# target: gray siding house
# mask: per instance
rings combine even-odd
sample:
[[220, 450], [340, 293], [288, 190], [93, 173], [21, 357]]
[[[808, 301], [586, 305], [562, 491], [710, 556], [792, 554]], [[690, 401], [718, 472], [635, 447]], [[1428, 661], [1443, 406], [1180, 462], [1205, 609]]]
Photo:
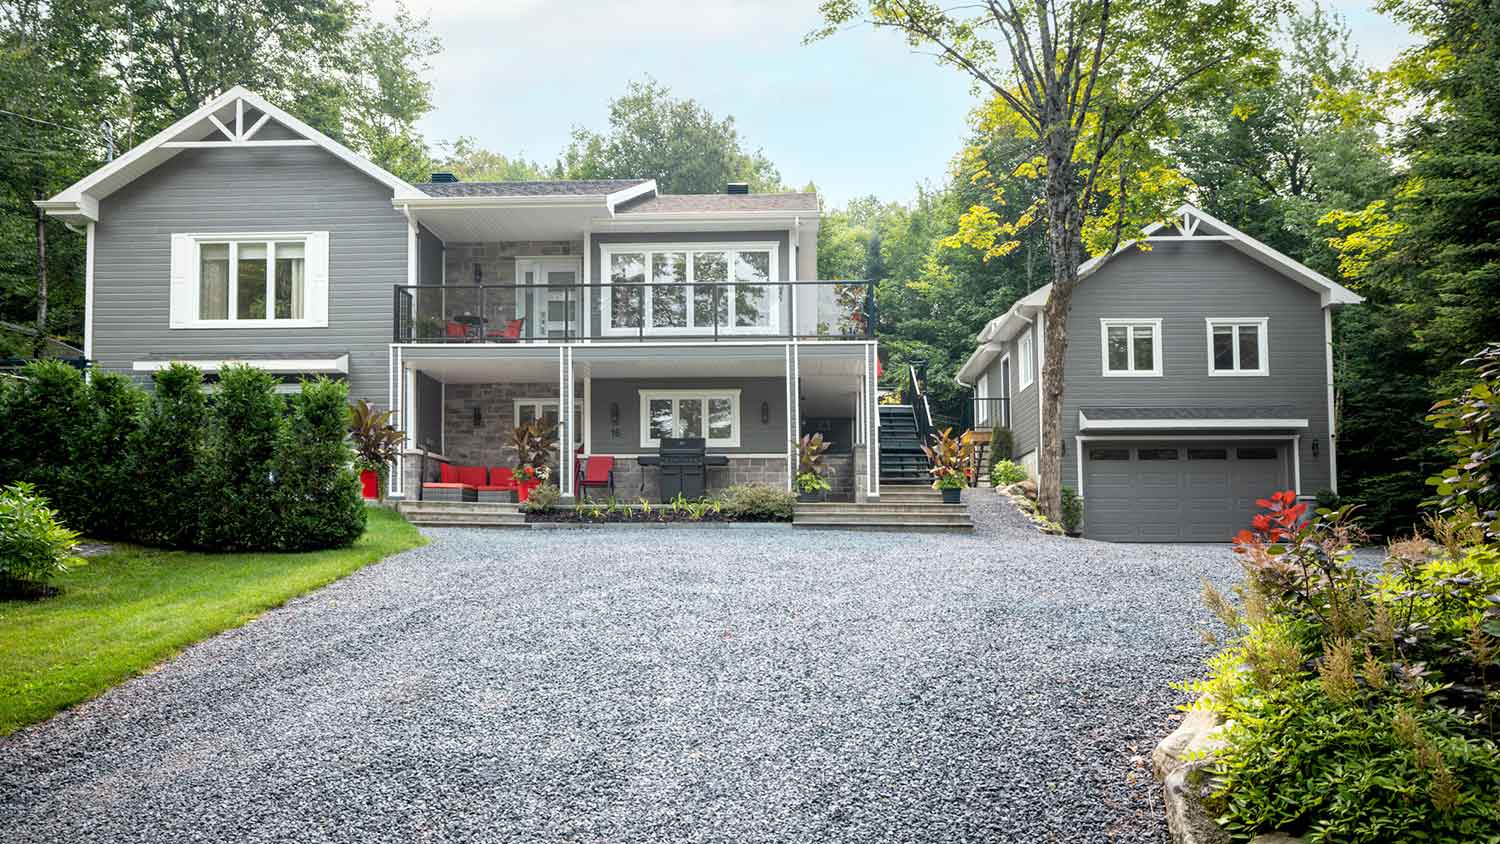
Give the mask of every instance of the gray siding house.
[[[1224, 541], [1248, 524], [1257, 500], [1278, 489], [1294, 489], [1303, 498], [1337, 488], [1330, 311], [1362, 300], [1354, 293], [1190, 205], [1181, 207], [1174, 225], [1153, 225], [1140, 240], [1083, 264], [1070, 308], [1063, 404], [1063, 485], [1078, 491], [1085, 503], [1084, 534], [1093, 538], [1123, 541]], [[987, 324], [957, 378], [974, 389], [979, 424], [1010, 428], [1017, 458], [1035, 476], [1038, 468], [1043, 312], [1051, 289], [1042, 287]]]
[[408, 184], [248, 90], [234, 88], [39, 206], [84, 232], [87, 244], [85, 354], [99, 368], [132, 374], [143, 381], [174, 360], [194, 363], [210, 375], [240, 361], [277, 373], [289, 392], [311, 374], [347, 379], [351, 395], [391, 409], [409, 439], [392, 479], [392, 496], [414, 498], [443, 464], [514, 466], [508, 435], [520, 421], [555, 420], [562, 443], [558, 481], [565, 498], [574, 494], [574, 469], [581, 457], [614, 456], [617, 488], [632, 495], [651, 478], [634, 460], [670, 436], [703, 437], [729, 464], [713, 470], [712, 488], [747, 479], [792, 485], [796, 437], [815, 420], [851, 433], [834, 461], [835, 487], [847, 498], [878, 499], [875, 358], [868, 285], [815, 279], [819, 200], [811, 193], [752, 194], [739, 185], [712, 196], [663, 196], [652, 179], [468, 183], [438, 173], [430, 183]]

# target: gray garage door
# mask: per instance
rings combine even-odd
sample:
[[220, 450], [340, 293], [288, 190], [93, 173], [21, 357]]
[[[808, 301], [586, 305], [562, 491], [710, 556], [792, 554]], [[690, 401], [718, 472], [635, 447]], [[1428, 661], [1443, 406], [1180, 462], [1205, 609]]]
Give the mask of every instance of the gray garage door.
[[1248, 525], [1257, 509], [1254, 502], [1276, 490], [1290, 488], [1286, 443], [1271, 441], [1114, 442], [1092, 441], [1084, 443], [1085, 536], [1112, 541], [1190, 541], [1223, 542]]

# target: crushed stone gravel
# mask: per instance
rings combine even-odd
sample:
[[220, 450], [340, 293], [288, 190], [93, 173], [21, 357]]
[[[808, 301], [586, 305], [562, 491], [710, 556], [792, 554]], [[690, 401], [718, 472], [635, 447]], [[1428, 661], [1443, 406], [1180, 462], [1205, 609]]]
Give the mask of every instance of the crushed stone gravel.
[[0, 842], [298, 841], [921, 842], [1165, 842], [1168, 838], [1148, 756], [1184, 697], [1168, 683], [1196, 675], [1209, 651], [1197, 632], [1212, 623], [1198, 596], [1203, 577], [1225, 586], [1238, 576], [1228, 548], [1202, 545], [1112, 545], [1042, 535], [990, 490], [970, 490], [976, 533], [958, 536], [825, 531], [502, 531], [430, 529], [430, 545], [399, 555], [194, 647], [155, 671], [46, 722], [0, 740]]

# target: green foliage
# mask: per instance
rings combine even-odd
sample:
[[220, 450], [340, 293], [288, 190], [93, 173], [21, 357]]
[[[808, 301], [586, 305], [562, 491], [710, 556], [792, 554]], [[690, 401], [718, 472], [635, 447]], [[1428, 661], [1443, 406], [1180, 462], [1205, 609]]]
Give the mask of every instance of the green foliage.
[[135, 486], [135, 499], [139, 505], [131, 521], [134, 537], [144, 544], [162, 547], [187, 547], [196, 544], [198, 520], [202, 505], [202, 484], [200, 460], [204, 452], [208, 417], [200, 370], [184, 364], [174, 363], [155, 374], [154, 385], [137, 437], [132, 446], [129, 467]]
[[629, 82], [624, 95], [610, 101], [608, 132], [601, 134], [582, 128], [574, 129], [572, 140], [554, 168], [557, 178], [582, 179], [632, 178], [655, 179], [661, 193], [686, 194], [722, 194], [728, 181], [747, 181], [755, 192], [782, 190], [780, 176], [773, 164], [760, 151], [750, 152], [744, 148], [733, 118], [716, 119], [704, 106], [689, 98], [674, 98], [669, 89], [649, 77], [644, 80]]
[[1014, 451], [1014, 439], [1013, 434], [1009, 428], [996, 427], [991, 430], [991, 437], [989, 445], [991, 453], [995, 459], [1010, 459]]
[[443, 154], [432, 166], [438, 171], [450, 172], [463, 181], [493, 181], [542, 180], [547, 175], [540, 164], [518, 157], [513, 158], [482, 148], [475, 137], [461, 136], [450, 143], [441, 142], [437, 145]]
[[323, 377], [303, 382], [301, 391], [291, 398], [289, 417], [274, 457], [277, 518], [271, 540], [279, 550], [296, 551], [348, 546], [365, 530], [366, 512], [358, 478], [352, 468], [355, 456], [347, 434], [348, 408], [347, 385]]
[[1208, 806], [1238, 841], [1272, 830], [1285, 830], [1320, 844], [1417, 840], [1458, 843], [1493, 840], [1500, 823], [1500, 753], [1493, 736], [1500, 719], [1500, 616], [1500, 548], [1462, 546], [1461, 538], [1484, 539], [1467, 524], [1432, 523], [1449, 548], [1415, 538], [1391, 546], [1383, 573], [1370, 579], [1353, 566], [1352, 507], [1323, 511], [1304, 524], [1293, 492], [1263, 502], [1271, 507], [1236, 542], [1248, 574], [1239, 606], [1206, 585], [1207, 604], [1236, 637], [1210, 664], [1210, 677], [1187, 687], [1225, 718], [1224, 746], [1209, 764], [1218, 788]]
[[994, 462], [991, 467], [990, 478], [992, 486], [997, 488], [1009, 486], [1023, 481], [1028, 478], [1028, 474], [1024, 467], [1009, 460], [1002, 459]]
[[820, 475], [813, 472], [800, 472], [795, 479], [797, 488], [802, 493], [810, 494], [831, 491], [831, 484]]
[[[530, 513], [544, 512], [554, 507], [557, 503], [561, 496], [560, 490], [556, 485], [549, 482], [540, 485], [530, 491], [527, 500], [520, 506], [524, 511]], [[581, 498], [578, 503], [583, 503]]]
[[796, 501], [796, 495], [780, 488], [762, 484], [743, 484], [729, 487], [722, 493], [723, 513], [731, 518], [762, 521], [791, 521]]
[[74, 553], [79, 534], [60, 524], [56, 513], [29, 483], [15, 483], [0, 489], [0, 593], [47, 581], [56, 574], [67, 571], [70, 565], [83, 562]]
[[1441, 474], [1427, 480], [1436, 489], [1438, 506], [1445, 515], [1462, 515], [1476, 520], [1491, 537], [1500, 539], [1500, 417], [1496, 414], [1500, 401], [1500, 344], [1493, 344], [1466, 363], [1476, 368], [1480, 380], [1458, 397], [1437, 402], [1427, 419], [1436, 428], [1447, 433], [1445, 444], [1458, 461]]
[[960, 489], [968, 485], [969, 474], [973, 469], [973, 445], [966, 436], [953, 437], [951, 428], [947, 428], [932, 435], [932, 443], [921, 446], [931, 465], [929, 473], [934, 479], [932, 485], [933, 489]]
[[86, 535], [103, 538], [123, 538], [133, 535], [133, 521], [139, 513], [138, 489], [130, 461], [131, 451], [139, 432], [148, 397], [128, 378], [118, 373], [97, 372], [89, 381], [69, 461], [64, 472], [65, 482], [63, 494], [71, 524]]
[[30, 363], [22, 369], [19, 380], [9, 382], [4, 392], [3, 412], [10, 435], [0, 440], [0, 482], [26, 481], [34, 485], [40, 494], [54, 501], [60, 501], [68, 493], [66, 471], [71, 464], [72, 450], [79, 439], [83, 420], [87, 417], [88, 391], [82, 375], [76, 368], [56, 361], [44, 360]]
[[1060, 523], [1066, 532], [1070, 534], [1078, 534], [1083, 520], [1084, 511], [1083, 500], [1071, 487], [1063, 487], [1061, 491], [1061, 498], [1062, 506]]
[[405, 440], [404, 433], [391, 424], [392, 411], [379, 411], [362, 398], [349, 408], [349, 431], [355, 451], [355, 464], [358, 469], [375, 472], [379, 480], [379, 494], [383, 498], [391, 462], [398, 456]]
[[[802, 475], [810, 475], [816, 479], [821, 479], [827, 471], [826, 455], [833, 444], [825, 441], [821, 433], [803, 435], [797, 443], [798, 457], [798, 479], [800, 484]], [[808, 492], [815, 491], [807, 488]]]
[[278, 448], [284, 442], [285, 406], [272, 375], [250, 366], [236, 365], [223, 368], [209, 416], [205, 450], [199, 459], [202, 471], [201, 500], [198, 533], [202, 546], [224, 550], [240, 550], [269, 547], [264, 534], [275, 522], [275, 499], [273, 482]]

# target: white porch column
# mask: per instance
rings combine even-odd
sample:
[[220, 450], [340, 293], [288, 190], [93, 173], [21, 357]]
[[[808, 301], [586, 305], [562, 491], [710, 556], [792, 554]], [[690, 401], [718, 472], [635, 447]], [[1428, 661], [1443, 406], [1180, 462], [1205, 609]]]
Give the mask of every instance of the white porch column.
[[878, 501], [880, 495], [879, 456], [880, 423], [876, 371], [878, 351], [876, 343], [872, 342], [866, 345], [865, 360], [866, 412], [867, 427], [866, 448], [867, 498]]
[[557, 479], [557, 485], [562, 497], [571, 498], [574, 494], [573, 484], [574, 476], [572, 347], [563, 344], [559, 349], [559, 402], [558, 407], [559, 429], [558, 446], [560, 450], [559, 469], [562, 477]]
[[787, 491], [795, 490], [795, 477], [797, 465], [797, 441], [796, 416], [797, 392], [795, 378], [796, 351], [793, 344], [787, 342], [785, 349], [786, 428], [788, 441], [785, 445], [787, 458]]

